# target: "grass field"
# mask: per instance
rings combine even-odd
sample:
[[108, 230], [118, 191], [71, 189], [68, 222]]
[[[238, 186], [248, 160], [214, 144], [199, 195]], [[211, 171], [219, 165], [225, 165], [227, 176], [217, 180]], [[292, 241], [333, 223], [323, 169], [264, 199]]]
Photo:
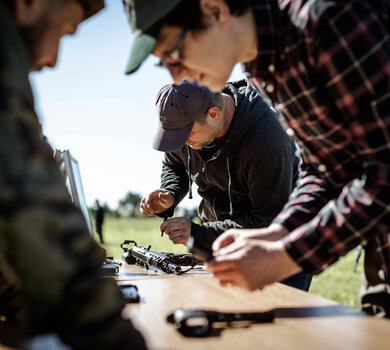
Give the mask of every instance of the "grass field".
[[[135, 240], [138, 245], [145, 246], [151, 245], [153, 250], [169, 252], [186, 253], [186, 248], [182, 245], [173, 245], [166, 236], [161, 238], [159, 229], [162, 219], [154, 217], [150, 218], [106, 218], [104, 225], [104, 237], [106, 242], [103, 246], [107, 251], [108, 255], [120, 259], [123, 252], [119, 245], [125, 240]], [[338, 302], [349, 307], [358, 308], [359, 304], [358, 299], [358, 295], [362, 270], [362, 263], [363, 259], [360, 260], [357, 272], [353, 272], [353, 252], [352, 252], [319, 275], [314, 277], [309, 292]]]

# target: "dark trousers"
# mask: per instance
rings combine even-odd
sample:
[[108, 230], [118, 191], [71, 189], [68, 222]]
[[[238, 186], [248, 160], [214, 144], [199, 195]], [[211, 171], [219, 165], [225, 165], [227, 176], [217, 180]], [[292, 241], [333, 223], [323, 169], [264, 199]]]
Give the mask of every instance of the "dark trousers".
[[101, 243], [104, 243], [102, 228], [103, 223], [101, 222], [96, 222], [95, 227], [96, 225], [96, 231], [99, 237]]
[[288, 278], [280, 282], [282, 283], [289, 286], [300, 289], [307, 292], [309, 290], [312, 279], [312, 276], [304, 272], [301, 272]]

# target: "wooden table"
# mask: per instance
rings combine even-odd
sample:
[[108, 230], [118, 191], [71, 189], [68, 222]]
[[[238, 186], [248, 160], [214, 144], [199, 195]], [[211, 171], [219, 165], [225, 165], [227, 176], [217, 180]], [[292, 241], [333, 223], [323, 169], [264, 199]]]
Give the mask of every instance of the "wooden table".
[[[278, 283], [268, 287], [261, 291], [249, 292], [233, 287], [221, 287], [216, 279], [204, 271], [194, 271], [180, 276], [163, 274], [145, 270], [141, 267], [125, 265], [121, 269], [118, 278], [118, 284], [129, 282], [138, 287], [141, 298], [140, 304], [128, 304], [124, 311], [125, 317], [130, 317], [137, 328], [143, 333], [150, 349], [188, 350], [193, 349], [245, 349], [302, 350], [306, 349], [317, 350], [347, 349], [360, 350], [366, 349], [375, 350], [390, 350], [390, 320], [369, 317], [355, 310], [340, 305], [334, 302]], [[220, 335], [206, 338], [188, 338], [183, 336], [170, 324], [166, 320], [167, 315], [177, 308], [214, 310], [226, 312], [254, 312], [274, 309], [276, 317], [273, 323], [252, 325], [247, 328], [224, 329]]]

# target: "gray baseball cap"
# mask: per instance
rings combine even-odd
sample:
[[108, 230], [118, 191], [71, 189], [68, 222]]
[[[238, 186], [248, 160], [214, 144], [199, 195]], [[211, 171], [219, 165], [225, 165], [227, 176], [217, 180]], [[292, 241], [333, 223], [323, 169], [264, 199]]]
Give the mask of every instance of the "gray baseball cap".
[[167, 152], [173, 152], [178, 150], [185, 145], [191, 133], [195, 120], [205, 114], [210, 107], [212, 107], [213, 99], [215, 94], [206, 87], [184, 81], [180, 84], [169, 84], [163, 87], [159, 92], [156, 99], [156, 104], [159, 116], [158, 128], [153, 140], [153, 148], [160, 151]]
[[126, 73], [130, 74], [136, 71], [147, 57], [153, 50], [155, 46], [161, 29], [163, 24], [162, 20], [181, 0], [123, 0], [124, 5], [134, 37], [130, 55], [126, 69]]

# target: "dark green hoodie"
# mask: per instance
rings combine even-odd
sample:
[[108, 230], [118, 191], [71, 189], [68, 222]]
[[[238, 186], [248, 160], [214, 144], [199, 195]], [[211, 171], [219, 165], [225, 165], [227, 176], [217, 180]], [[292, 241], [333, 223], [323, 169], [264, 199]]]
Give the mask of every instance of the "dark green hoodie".
[[[230, 127], [222, 142], [217, 145], [214, 152], [210, 149], [205, 157], [205, 149], [195, 150], [186, 145], [180, 151], [165, 154], [163, 164], [161, 188], [168, 190], [174, 195], [176, 207], [189, 191], [192, 181], [198, 185], [198, 192], [202, 198], [198, 211], [199, 217], [203, 220], [203, 225], [193, 224], [191, 234], [210, 244], [222, 233], [229, 228], [258, 228], [268, 226], [283, 207], [295, 185], [298, 174], [299, 158], [296, 145], [283, 129], [275, 113], [260, 97], [257, 91], [244, 80], [227, 84], [223, 92], [230, 95], [234, 100], [236, 108]], [[169, 212], [164, 214], [172, 214], [174, 207]]]

